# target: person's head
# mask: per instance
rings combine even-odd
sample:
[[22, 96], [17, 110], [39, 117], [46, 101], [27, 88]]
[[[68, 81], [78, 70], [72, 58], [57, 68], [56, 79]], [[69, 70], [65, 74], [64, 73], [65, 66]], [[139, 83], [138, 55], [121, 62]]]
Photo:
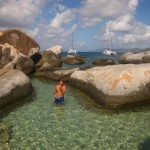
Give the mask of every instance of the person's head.
[[59, 83], [61, 86], [65, 83], [61, 80]]

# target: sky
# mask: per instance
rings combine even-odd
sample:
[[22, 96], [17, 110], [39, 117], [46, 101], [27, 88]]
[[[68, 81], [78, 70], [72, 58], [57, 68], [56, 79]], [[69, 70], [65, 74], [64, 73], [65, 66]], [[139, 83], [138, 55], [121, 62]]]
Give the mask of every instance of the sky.
[[0, 30], [8, 29], [13, 28], [20, 29], [24, 31], [38, 42], [42, 51], [52, 46], [58, 45], [62, 46], [64, 51], [69, 49], [73, 46], [71, 45], [72, 39], [72, 32], [73, 34], [74, 48], [78, 51], [90, 51], [98, 49], [109, 48], [110, 39], [112, 39], [114, 49], [121, 49], [142, 48], [142, 49], [150, 47], [150, 21], [149, 17], [150, 11], [149, 7], [150, 5], [150, 0], [4, 0], [0, 0]]

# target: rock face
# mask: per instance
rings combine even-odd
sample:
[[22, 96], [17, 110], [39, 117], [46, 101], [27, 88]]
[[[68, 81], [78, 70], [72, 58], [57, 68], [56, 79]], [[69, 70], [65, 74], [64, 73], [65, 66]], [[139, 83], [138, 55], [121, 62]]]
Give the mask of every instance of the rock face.
[[37, 48], [30, 48], [30, 50], [28, 54], [29, 57], [31, 57], [35, 54], [39, 53], [39, 47], [35, 47]]
[[36, 52], [39, 51], [40, 47], [38, 43], [33, 39], [30, 37], [25, 33], [20, 30], [14, 29], [10, 29], [8, 30], [4, 30], [0, 31], [0, 44], [4, 44], [3, 45], [6, 43], [10, 43], [8, 44], [12, 45], [22, 53], [23, 53], [23, 54], [28, 56], [28, 53], [30, 56], [32, 52], [32, 55], [36, 48]]
[[39, 67], [43, 66], [46, 62], [47, 63], [51, 65], [53, 67], [61, 67], [62, 66], [61, 55], [57, 55], [51, 51], [49, 50], [50, 51], [45, 51], [42, 55], [42, 57], [40, 61], [38, 62], [36, 66]]
[[12, 69], [16, 69], [22, 71], [26, 74], [28, 74], [33, 70], [34, 66], [34, 62], [27, 56], [23, 54], [12, 46], [7, 43], [5, 43], [5, 45], [0, 44], [0, 69], [3, 68]]
[[119, 106], [131, 104], [140, 102], [145, 101], [150, 102], [150, 65], [148, 64], [143, 64], [137, 65], [130, 64], [126, 65], [118, 65], [102, 67], [97, 67], [83, 71], [75, 71], [71, 76], [70, 83], [79, 88], [80, 88], [85, 91], [99, 103], [104, 105]]
[[29, 95], [32, 91], [32, 86], [28, 77], [23, 73], [21, 71], [15, 70], [0, 69], [0, 101], [0, 107], [2, 107], [8, 105], [8, 104], [20, 99]]
[[92, 64], [95, 65], [114, 65], [115, 64], [114, 60], [110, 59], [96, 58], [98, 59], [93, 60]]
[[[41, 68], [40, 69], [40, 70], [36, 72], [33, 76], [40, 77], [44, 77], [54, 80], [58, 81], [56, 80], [61, 80], [68, 81], [70, 79], [70, 75], [75, 71], [79, 70], [79, 68], [68, 69], [56, 70], [50, 70], [52, 71], [46, 70], [48, 71], [41, 69], [45, 66], [47, 66], [47, 64], [45, 65]], [[49, 64], [48, 67], [49, 69]]]
[[62, 62], [66, 64], [82, 64], [86, 62], [87, 60], [87, 58], [86, 57], [82, 57], [78, 55], [74, 54], [76, 55], [67, 55], [66, 57], [62, 58]]
[[133, 64], [148, 63], [150, 63], [150, 51], [147, 51], [145, 52], [136, 53], [130, 52], [125, 53], [119, 57], [119, 63], [124, 64], [130, 64], [128, 63]]

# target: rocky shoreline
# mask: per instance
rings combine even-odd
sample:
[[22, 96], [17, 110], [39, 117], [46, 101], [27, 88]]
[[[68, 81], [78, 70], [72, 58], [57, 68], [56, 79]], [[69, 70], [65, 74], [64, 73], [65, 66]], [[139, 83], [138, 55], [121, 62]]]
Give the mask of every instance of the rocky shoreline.
[[[78, 55], [69, 55], [65, 57], [61, 58], [62, 47], [58, 45], [49, 48], [41, 54], [39, 50], [40, 46], [31, 38], [27, 36], [24, 32], [15, 30], [9, 30], [7, 31], [1, 31], [0, 39], [4, 39], [0, 41], [0, 73], [1, 83], [0, 89], [1, 93], [0, 98], [0, 107], [3, 107], [19, 99], [27, 96], [32, 93], [32, 86], [29, 79], [27, 75], [31, 74], [35, 77], [45, 77], [54, 80], [63, 80], [76, 87], [84, 91], [88, 94], [98, 103], [105, 106], [122, 106], [147, 101], [145, 102], [150, 102], [150, 69], [149, 60], [150, 52], [142, 52], [137, 54], [130, 52], [124, 54], [120, 56], [119, 61], [120, 64], [116, 65], [113, 60], [103, 59], [97, 59], [93, 61], [93, 65], [83, 68], [78, 68], [62, 69], [62, 63], [71, 64], [81, 64], [86, 62], [88, 58], [82, 57]], [[6, 34], [8, 36], [13, 34], [16, 41], [15, 45], [6, 39], [5, 38]], [[28, 42], [33, 44], [27, 46], [21, 45], [22, 37], [31, 42]]]

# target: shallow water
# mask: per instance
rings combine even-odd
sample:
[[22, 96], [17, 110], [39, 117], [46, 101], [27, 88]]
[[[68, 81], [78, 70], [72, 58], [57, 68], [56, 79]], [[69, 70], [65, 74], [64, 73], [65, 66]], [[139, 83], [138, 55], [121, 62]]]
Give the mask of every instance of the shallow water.
[[11, 133], [9, 143], [12, 150], [79, 150], [83, 150], [81, 149], [90, 150], [138, 150], [136, 149], [143, 150], [150, 148], [150, 107], [137, 108], [126, 111], [115, 110], [105, 109], [97, 104], [90, 98], [82, 92], [74, 88], [67, 85], [67, 92], [65, 98], [65, 105], [57, 105], [53, 103], [53, 93], [56, 82], [44, 79], [33, 78], [32, 83], [34, 87], [34, 92], [32, 96], [26, 99], [26, 103], [13, 106], [14, 108], [9, 111], [6, 116], [1, 115], [1, 122], [8, 126], [11, 126]]

